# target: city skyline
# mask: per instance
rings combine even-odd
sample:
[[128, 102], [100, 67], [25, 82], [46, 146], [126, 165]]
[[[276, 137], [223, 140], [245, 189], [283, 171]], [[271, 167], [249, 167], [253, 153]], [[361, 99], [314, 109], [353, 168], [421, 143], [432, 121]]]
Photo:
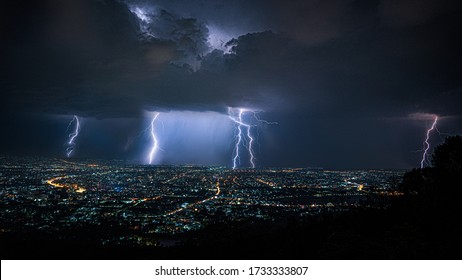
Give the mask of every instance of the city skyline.
[[[2, 186], [0, 200], [4, 206], [0, 212], [2, 230], [0, 236], [5, 239], [10, 236], [35, 235], [40, 238], [70, 242], [84, 242], [89, 239], [93, 246], [106, 248], [145, 247], [152, 249], [181, 247], [186, 242], [191, 242], [186, 234], [197, 234], [216, 224], [227, 225], [242, 221], [274, 221], [286, 217], [303, 218], [331, 213], [340, 214], [362, 207], [381, 209], [381, 205], [370, 198], [378, 196], [390, 199], [404, 195], [395, 188], [405, 170], [373, 170], [335, 171], [298, 168], [235, 169], [222, 167], [169, 166], [129, 164], [122, 161], [96, 160], [75, 160], [35, 158], [0, 158], [0, 182]], [[65, 256], [76, 253], [73, 248]], [[104, 231], [92, 232], [95, 227]], [[59, 246], [53, 246], [52, 250], [59, 250]], [[26, 251], [24, 257], [34, 253]], [[78, 253], [77, 258], [88, 254]], [[75, 232], [84, 231], [77, 235], [68, 232]]]

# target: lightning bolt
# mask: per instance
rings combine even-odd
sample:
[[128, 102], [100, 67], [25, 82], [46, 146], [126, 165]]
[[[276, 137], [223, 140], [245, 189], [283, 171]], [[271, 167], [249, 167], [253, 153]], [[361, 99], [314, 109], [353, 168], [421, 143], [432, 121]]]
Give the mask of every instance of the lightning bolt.
[[74, 150], [75, 146], [76, 145], [75, 140], [78, 136], [80, 131], [80, 123], [79, 119], [75, 114], [70, 122], [67, 129], [68, 131], [71, 126], [75, 121], [75, 128], [73, 132], [68, 135], [68, 139], [69, 139], [67, 143], [68, 146], [66, 150], [66, 154], [68, 158], [69, 158]]
[[[239, 151], [239, 147], [242, 140], [242, 129], [240, 123], [237, 127], [237, 139], [234, 153], [235, 153], [234, 157], [233, 158], [233, 168], [234, 170], [237, 166], [238, 159], [240, 164]], [[235, 121], [234, 119], [233, 121]]]
[[250, 161], [252, 168], [255, 168], [254, 159], [254, 154], [252, 149], [253, 139], [251, 132], [251, 125], [243, 122], [243, 115], [247, 110], [239, 108], [238, 110], [237, 117], [235, 115], [232, 108], [228, 108], [228, 113], [229, 117], [236, 125], [236, 136], [235, 136], [237, 140], [235, 146], [233, 160], [233, 170], [237, 167], [240, 162], [239, 149], [240, 146], [243, 141], [243, 126], [247, 131], [247, 136], [249, 140], [248, 150], [250, 157]]
[[258, 111], [254, 110], [247, 109], [241, 108], [234, 108], [228, 107], [228, 115], [230, 119], [234, 122], [236, 126], [235, 135], [235, 145], [232, 158], [233, 165], [232, 169], [236, 169], [240, 163], [240, 146], [243, 145], [247, 149], [249, 156], [249, 161], [252, 168], [255, 168], [255, 154], [253, 148], [255, 138], [252, 134], [252, 128], [256, 126], [255, 124], [252, 124], [251, 119], [247, 118], [247, 122], [245, 119], [245, 113], [252, 113], [253, 117], [258, 123], [262, 122], [268, 124], [278, 124], [275, 122], [268, 122], [264, 120], [259, 119], [258, 115]]
[[423, 168], [425, 164], [429, 164], [428, 156], [428, 152], [430, 148], [429, 137], [430, 137], [430, 133], [434, 130], [438, 131], [436, 127], [437, 122], [438, 120], [438, 116], [435, 115], [435, 117], [431, 127], [427, 130], [426, 135], [425, 142], [424, 140], [423, 146], [424, 146], [422, 158], [420, 166]]
[[149, 154], [149, 164], [152, 164], [153, 160], [158, 149], [158, 141], [156, 136], [154, 126], [155, 128], [155, 123], [159, 115], [159, 113], [155, 113], [153, 118], [149, 127], [150, 128], [150, 132], [152, 139], [152, 146], [151, 150]]
[[255, 164], [254, 159], [255, 159], [253, 150], [252, 146], [254, 139], [251, 134], [250, 128], [252, 127], [249, 125], [245, 125], [245, 126], [247, 129], [247, 136], [249, 140], [248, 149], [250, 157], [250, 161], [252, 168], [255, 168]]

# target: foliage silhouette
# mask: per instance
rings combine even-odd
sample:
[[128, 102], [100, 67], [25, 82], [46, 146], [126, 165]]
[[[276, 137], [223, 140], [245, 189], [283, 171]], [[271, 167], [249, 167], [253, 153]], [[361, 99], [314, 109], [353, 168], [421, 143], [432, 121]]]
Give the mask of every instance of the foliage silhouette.
[[462, 170], [462, 137], [460, 135], [447, 137], [444, 143], [436, 147], [432, 156], [432, 164], [434, 168], [441, 170], [448, 173], [456, 173], [461, 174]]

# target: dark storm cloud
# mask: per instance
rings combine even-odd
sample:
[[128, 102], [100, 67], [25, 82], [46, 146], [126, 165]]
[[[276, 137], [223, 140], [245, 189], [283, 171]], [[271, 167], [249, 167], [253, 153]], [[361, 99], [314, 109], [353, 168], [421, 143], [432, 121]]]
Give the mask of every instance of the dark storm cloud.
[[36, 111], [59, 113], [79, 113], [83, 115], [99, 113], [133, 114], [139, 102], [135, 94], [119, 90], [121, 85], [129, 86], [139, 80], [155, 75], [173, 59], [179, 55], [173, 43], [156, 41], [149, 44], [140, 43], [136, 32], [137, 24], [135, 19], [123, 4], [115, 2], [77, 1], [39, 1], [35, 4], [30, 2], [8, 6], [4, 34], [6, 40], [2, 45], [4, 49], [2, 60], [2, 81], [5, 103], [13, 110]]
[[267, 20], [272, 30], [285, 33], [305, 45], [310, 46], [326, 42], [341, 36], [341, 34], [357, 28], [365, 14], [358, 13], [357, 1], [341, 0], [311, 1], [295, 0], [290, 3], [279, 1], [271, 1], [270, 6], [270, 14]]
[[[104, 116], [127, 116], [136, 114], [143, 108], [179, 108], [219, 109], [227, 105], [263, 107], [302, 107], [311, 110], [331, 113], [351, 106], [356, 110], [365, 110], [366, 105], [374, 110], [404, 102], [401, 110], [408, 110], [434, 95], [460, 87], [459, 81], [460, 67], [453, 62], [460, 61], [456, 29], [447, 30], [448, 23], [458, 23], [456, 11], [448, 10], [449, 0], [439, 6], [434, 1], [425, 1], [415, 8], [422, 17], [415, 28], [396, 31], [396, 23], [388, 29], [388, 22], [400, 22], [414, 15], [406, 3], [355, 1], [296, 1], [289, 3], [282, 1], [239, 1], [231, 3], [224, 1], [123, 1], [82, 1], [39, 1], [34, 4], [13, 4], [5, 15], [2, 34], [6, 40], [3, 44], [2, 85], [4, 103], [11, 109]], [[224, 31], [235, 23], [242, 34], [229, 42], [232, 52], [225, 54], [207, 44], [208, 25], [215, 24]], [[133, 12], [139, 6], [150, 19], [145, 23]], [[237, 20], [239, 13], [253, 20]], [[261, 32], [245, 33], [261, 28]]]
[[453, 7], [453, 1], [449, 0], [422, 0], [418, 1], [408, 0], [381, 0], [379, 6], [380, 14], [385, 24], [394, 27], [413, 26], [423, 24], [442, 14], [450, 12]]
[[[2, 75], [3, 104], [13, 111], [18, 110], [49, 113], [66, 113], [87, 116], [128, 116], [136, 114], [143, 108], [172, 108], [197, 104], [203, 109], [221, 107], [230, 100], [228, 92], [221, 90], [236, 79], [228, 79], [228, 73], [210, 74], [211, 67], [203, 73], [192, 73], [204, 58], [206, 66], [213, 66], [209, 63], [216, 52], [207, 53], [209, 47], [206, 43], [207, 30], [202, 22], [192, 18], [182, 18], [162, 9], [156, 10], [146, 30], [140, 30], [140, 21], [125, 3], [110, 1], [40, 1], [36, 3], [15, 4], [7, 8], [9, 12], [4, 25], [5, 50], [3, 60]], [[225, 61], [222, 53], [220, 60]], [[147, 36], [142, 31], [152, 34]]]

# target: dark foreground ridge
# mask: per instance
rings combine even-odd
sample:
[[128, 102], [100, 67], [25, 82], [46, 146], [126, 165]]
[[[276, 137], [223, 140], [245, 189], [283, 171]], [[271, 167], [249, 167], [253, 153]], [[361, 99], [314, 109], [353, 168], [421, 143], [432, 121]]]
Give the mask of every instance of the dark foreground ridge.
[[[2, 259], [458, 259], [462, 244], [460, 237], [462, 233], [455, 225], [459, 219], [454, 215], [444, 215], [444, 210], [433, 212], [419, 211], [418, 205], [401, 202], [392, 209], [384, 210], [354, 210], [344, 214], [322, 215], [309, 219], [292, 219], [274, 222], [260, 221], [246, 221], [235, 223], [213, 225], [201, 230], [176, 237], [176, 240], [182, 240], [180, 245], [169, 247], [102, 245], [91, 238], [105, 229], [85, 228], [73, 232], [80, 237], [57, 240], [53, 236], [28, 234], [17, 236], [6, 235], [1, 238]], [[415, 208], [403, 214], [403, 210], [410, 208]]]
[[432, 167], [421, 169], [415, 169], [405, 174], [396, 191], [402, 194], [397, 196], [382, 196], [378, 194], [370, 197], [366, 207], [353, 207], [348, 211], [334, 212], [328, 211], [313, 215], [302, 216], [289, 214], [270, 220], [247, 218], [235, 220], [218, 219], [201, 229], [178, 233], [174, 235], [157, 234], [160, 243], [142, 246], [120, 243], [116, 245], [109, 243], [104, 245], [97, 241], [114, 234], [124, 235], [127, 229], [110, 223], [93, 226], [72, 227], [65, 232], [61, 232], [59, 238], [39, 231], [22, 233], [5, 232], [0, 235], [2, 259], [455, 259], [460, 258], [462, 229], [458, 224], [462, 217], [460, 202], [462, 182], [462, 137], [457, 136], [447, 138], [445, 143], [436, 148], [432, 158]]

